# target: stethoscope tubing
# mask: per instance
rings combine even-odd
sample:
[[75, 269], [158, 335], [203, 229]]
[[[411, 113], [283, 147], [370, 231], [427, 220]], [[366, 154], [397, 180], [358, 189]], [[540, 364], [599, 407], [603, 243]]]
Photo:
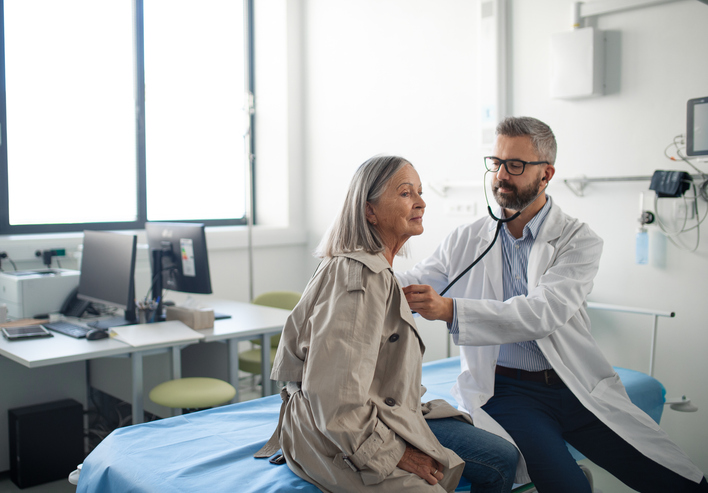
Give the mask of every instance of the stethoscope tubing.
[[[503, 224], [513, 221], [543, 193], [544, 193], [547, 187], [547, 183], [545, 188], [538, 193], [536, 197], [531, 202], [508, 218], [500, 218], [495, 216], [489, 203], [485, 185], [484, 188], [485, 199], [487, 203], [487, 210], [491, 218], [497, 222], [494, 238], [490, 244], [481, 255], [480, 255], [451, 282], [444, 288], [440, 294], [442, 296], [462, 277], [468, 272], [489, 252], [496, 242]], [[485, 174], [485, 176], [490, 171], [486, 171]]]

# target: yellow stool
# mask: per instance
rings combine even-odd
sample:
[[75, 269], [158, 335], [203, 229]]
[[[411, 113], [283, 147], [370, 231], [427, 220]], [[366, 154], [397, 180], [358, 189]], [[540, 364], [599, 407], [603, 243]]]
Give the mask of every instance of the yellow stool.
[[182, 409], [204, 409], [228, 402], [236, 395], [236, 389], [230, 384], [222, 380], [212, 378], [195, 377], [191, 378], [183, 378], [172, 380], [159, 384], [150, 391], [149, 398], [155, 403], [166, 407]]

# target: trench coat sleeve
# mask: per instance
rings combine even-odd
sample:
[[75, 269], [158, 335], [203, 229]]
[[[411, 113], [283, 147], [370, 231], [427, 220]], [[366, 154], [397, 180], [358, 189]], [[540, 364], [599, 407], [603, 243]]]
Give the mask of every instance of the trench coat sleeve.
[[[591, 231], [587, 225], [581, 224], [571, 232], [567, 232], [548, 241], [544, 241], [540, 234], [535, 243], [529, 259], [528, 286], [528, 295], [513, 297], [503, 302], [498, 300], [456, 299], [459, 334], [458, 344], [480, 346], [543, 339], [566, 325], [573, 316], [585, 316], [584, 306], [588, 295], [592, 290], [594, 278], [598, 271], [603, 241]], [[498, 271], [484, 274], [501, 276], [501, 264]], [[485, 270], [488, 265], [485, 261]]]
[[315, 424], [320, 432], [335, 444], [359, 470], [370, 469], [381, 482], [395, 469], [405, 450], [405, 442], [387, 427], [378, 415], [377, 403], [373, 402], [370, 391], [376, 370], [388, 304], [391, 300], [391, 291], [395, 286], [390, 271], [374, 274], [357, 261], [337, 263], [330, 275], [346, 279], [346, 290], [338, 279], [333, 289], [323, 290], [308, 322], [312, 332], [311, 343], [303, 374], [302, 391], [310, 404]]

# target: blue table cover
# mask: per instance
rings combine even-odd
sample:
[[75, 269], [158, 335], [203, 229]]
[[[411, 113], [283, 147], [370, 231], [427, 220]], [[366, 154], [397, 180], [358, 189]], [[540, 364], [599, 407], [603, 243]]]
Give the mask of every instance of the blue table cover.
[[[277, 424], [281, 401], [279, 394], [250, 401], [117, 429], [102, 441], [89, 455], [83, 464], [76, 492], [151, 492], [158, 493], [207, 491], [211, 493], [224, 492], [253, 492], [264, 493], [290, 491], [315, 492], [320, 490], [296, 476], [286, 465], [272, 465], [265, 459], [254, 459], [253, 455], [269, 439]], [[665, 390], [657, 380], [643, 373], [616, 367], [632, 401], [659, 423], [663, 409]], [[423, 383], [428, 389], [424, 401], [442, 398], [456, 406], [450, 392], [460, 370], [459, 356], [423, 364]], [[458, 491], [465, 491], [462, 482]], [[577, 459], [583, 457], [574, 450]]]

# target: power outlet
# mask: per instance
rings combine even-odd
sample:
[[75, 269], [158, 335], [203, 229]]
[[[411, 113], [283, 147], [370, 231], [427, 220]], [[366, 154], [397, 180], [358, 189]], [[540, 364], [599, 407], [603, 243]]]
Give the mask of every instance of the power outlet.
[[475, 216], [477, 213], [477, 204], [474, 202], [452, 202], [447, 204], [446, 211], [448, 215], [459, 216]]

